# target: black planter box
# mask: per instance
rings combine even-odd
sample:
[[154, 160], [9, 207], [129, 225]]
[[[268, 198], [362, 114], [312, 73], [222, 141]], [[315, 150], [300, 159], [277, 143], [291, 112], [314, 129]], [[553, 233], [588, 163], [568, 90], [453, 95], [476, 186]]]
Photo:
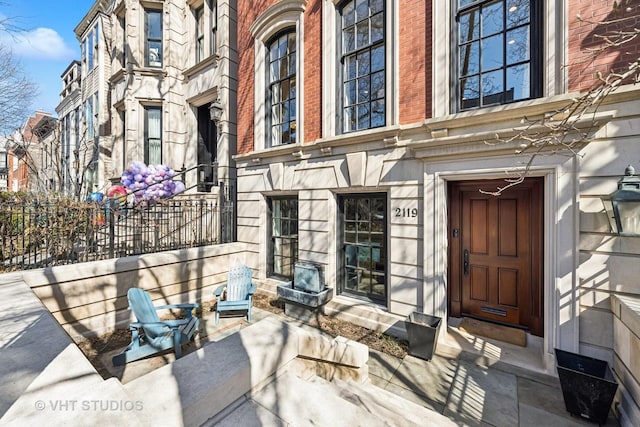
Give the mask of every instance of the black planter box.
[[570, 414], [581, 417], [600, 424], [605, 424], [617, 389], [618, 385], [606, 361], [593, 358], [561, 350], [555, 348], [556, 363], [566, 408]]
[[436, 348], [438, 335], [441, 323], [441, 318], [417, 312], [413, 312], [406, 318], [405, 323], [409, 341], [409, 354], [416, 357], [426, 360], [431, 360]]

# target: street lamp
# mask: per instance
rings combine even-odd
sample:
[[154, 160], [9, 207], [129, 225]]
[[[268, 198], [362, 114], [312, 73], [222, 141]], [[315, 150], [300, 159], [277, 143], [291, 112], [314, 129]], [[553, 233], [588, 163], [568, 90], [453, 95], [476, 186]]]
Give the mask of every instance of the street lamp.
[[610, 197], [611, 201], [618, 234], [625, 235], [640, 235], [640, 177], [636, 175], [633, 167], [630, 164], [625, 170], [625, 174], [618, 182], [618, 188]]

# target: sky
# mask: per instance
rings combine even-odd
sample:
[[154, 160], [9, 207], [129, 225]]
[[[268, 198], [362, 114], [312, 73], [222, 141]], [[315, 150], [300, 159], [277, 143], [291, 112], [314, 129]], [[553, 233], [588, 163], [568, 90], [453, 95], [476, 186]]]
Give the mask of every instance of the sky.
[[0, 30], [0, 41], [11, 48], [14, 55], [21, 65], [24, 71], [39, 87], [38, 94], [32, 106], [32, 110], [44, 110], [56, 116], [55, 108], [60, 100], [59, 96], [62, 89], [61, 75], [73, 59], [80, 60], [80, 46], [73, 30], [93, 4], [95, 0], [0, 0], [0, 22], [6, 20], [21, 31], [9, 33]]

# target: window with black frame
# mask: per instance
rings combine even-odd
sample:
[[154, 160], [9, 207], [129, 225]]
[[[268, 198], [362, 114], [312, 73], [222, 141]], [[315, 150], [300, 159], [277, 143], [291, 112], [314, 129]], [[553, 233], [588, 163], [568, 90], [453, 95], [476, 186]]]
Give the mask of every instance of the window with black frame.
[[540, 96], [541, 86], [540, 58], [541, 54], [539, 38], [542, 29], [540, 15], [537, 10], [541, 2], [528, 0], [457, 0], [458, 10], [456, 17], [457, 26], [458, 66], [458, 110], [464, 110], [524, 100]]
[[297, 260], [298, 246], [298, 200], [296, 196], [287, 197], [269, 198], [269, 204], [271, 219], [271, 244], [269, 260], [269, 269], [270, 275], [284, 278], [289, 280], [293, 280], [294, 270], [294, 266]]
[[387, 268], [386, 229], [387, 216], [386, 211], [386, 196], [382, 194], [341, 195], [340, 206], [342, 215], [344, 260], [343, 269], [343, 281], [340, 288], [341, 292], [380, 303], [386, 303], [387, 292], [386, 277]]
[[162, 12], [159, 10], [145, 10], [145, 31], [146, 35], [145, 44], [145, 65], [151, 67], [162, 67]]
[[210, 108], [211, 102], [197, 108], [197, 141], [198, 145], [197, 152], [197, 161], [199, 166], [198, 173], [198, 191], [209, 192], [215, 184], [215, 164], [217, 156], [217, 132], [215, 124], [211, 117]]
[[268, 120], [270, 132], [269, 138], [271, 147], [286, 144], [294, 144], [297, 140], [296, 105], [297, 91], [297, 80], [296, 69], [297, 65], [296, 50], [296, 36], [295, 29], [291, 29], [277, 35], [267, 44], [269, 69], [268, 74], [268, 93], [267, 97], [268, 113]]
[[342, 128], [344, 133], [384, 126], [385, 122], [386, 102], [385, 41], [385, 22], [384, 0], [353, 0], [342, 4], [340, 9], [341, 25], [342, 102]]

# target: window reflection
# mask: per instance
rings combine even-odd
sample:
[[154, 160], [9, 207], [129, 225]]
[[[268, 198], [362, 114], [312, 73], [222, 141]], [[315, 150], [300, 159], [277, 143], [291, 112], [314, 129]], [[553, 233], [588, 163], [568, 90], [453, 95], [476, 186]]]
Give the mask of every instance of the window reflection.
[[270, 123], [271, 133], [270, 146], [296, 143], [297, 138], [296, 127], [296, 111], [295, 107], [296, 99], [296, 37], [294, 31], [289, 31], [275, 37], [268, 46], [269, 52], [269, 88], [270, 94], [267, 98], [270, 103], [270, 113], [268, 117]]
[[384, 126], [385, 122], [385, 85], [384, 0], [353, 0], [344, 3], [340, 11], [341, 16], [342, 48], [342, 86], [343, 132], [348, 132], [375, 127]]
[[386, 199], [384, 195], [378, 194], [360, 195], [345, 196], [341, 199], [342, 203], [344, 231], [344, 265], [343, 270], [344, 278], [343, 285], [341, 290], [355, 296], [384, 303], [386, 302], [387, 289], [386, 282], [386, 269], [387, 259], [385, 226], [386, 222]]
[[282, 198], [273, 198], [269, 200], [271, 209], [271, 247], [269, 261], [270, 273], [276, 276], [293, 279], [293, 271], [294, 265], [297, 260], [298, 242], [298, 200], [294, 197], [284, 197]]
[[464, 109], [473, 108], [530, 98], [532, 94], [531, 85], [531, 51], [532, 29], [537, 28], [532, 22], [532, 18], [530, 1], [522, 0], [458, 0], [458, 86], [459, 108]]

